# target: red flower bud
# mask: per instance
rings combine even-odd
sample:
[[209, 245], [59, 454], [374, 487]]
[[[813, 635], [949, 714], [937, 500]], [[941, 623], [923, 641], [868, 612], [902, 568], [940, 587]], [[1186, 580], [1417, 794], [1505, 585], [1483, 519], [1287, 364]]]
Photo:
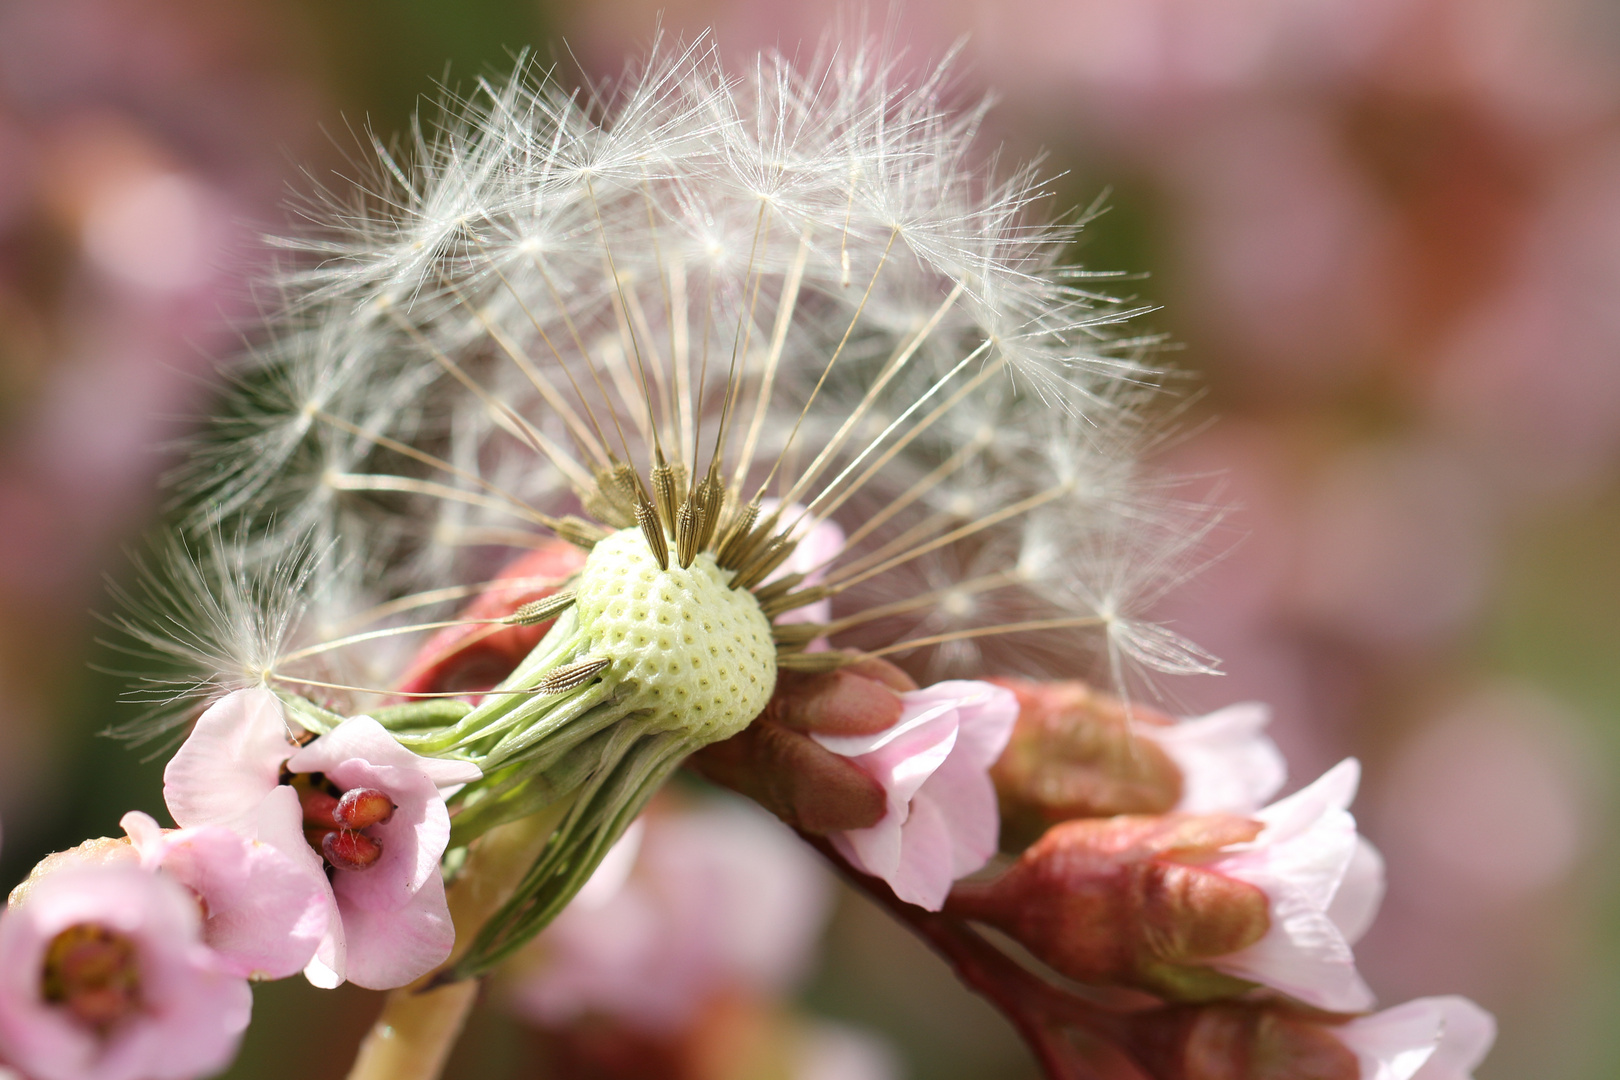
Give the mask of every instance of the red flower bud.
[[824, 833], [872, 827], [885, 816], [887, 799], [879, 782], [848, 759], [819, 746], [807, 733], [844, 736], [877, 733], [895, 725], [902, 715], [900, 692], [917, 688], [909, 676], [883, 659], [859, 661], [837, 671], [825, 673], [779, 672], [776, 689], [760, 718], [734, 738], [708, 746], [690, 758], [690, 765], [703, 776], [754, 799], [793, 827], [809, 832]]
[[1198, 866], [1199, 861], [1225, 846], [1254, 839], [1262, 827], [1254, 821], [1225, 815], [1166, 815], [1071, 821], [1055, 826], [998, 880], [958, 884], [947, 903], [946, 912], [984, 922], [1007, 933], [1060, 973], [1084, 982], [1135, 987], [1177, 1000], [1206, 1000], [1240, 993], [1248, 984], [1202, 966], [1207, 962], [1249, 946], [1263, 937], [1269, 926], [1268, 901], [1263, 890]]
[[1166, 753], [1151, 741], [1133, 736], [1131, 724], [1170, 724], [1169, 719], [1151, 710], [1134, 706], [1129, 716], [1119, 700], [1098, 693], [1079, 681], [1038, 682], [1012, 679], [990, 680], [1015, 691], [1021, 713], [1007, 748], [992, 770], [1002, 814], [1002, 847], [1014, 851], [1033, 841], [1051, 824], [1076, 818], [1168, 812], [1182, 796], [1182, 775]]
[[376, 864], [382, 853], [381, 841], [364, 833], [347, 830], [326, 833], [321, 842], [321, 849], [327, 861], [338, 870], [360, 871], [365, 870]]
[[915, 683], [899, 669], [880, 659], [872, 659], [830, 673], [779, 672], [776, 688], [763, 716], [796, 731], [832, 736], [870, 735], [888, 729], [898, 722], [903, 708], [898, 693], [917, 688]]
[[887, 799], [879, 782], [848, 760], [822, 747], [808, 736], [761, 718], [733, 738], [705, 747], [689, 759], [689, 765], [706, 778], [748, 796], [790, 825], [808, 832], [822, 833], [871, 827], [884, 817]]
[[344, 829], [358, 830], [390, 820], [396, 808], [390, 797], [379, 789], [357, 788], [346, 791], [336, 803], [332, 815], [337, 825]]
[[[551, 627], [552, 621], [523, 626], [469, 625], [447, 627], [436, 634], [420, 649], [397, 689], [403, 693], [464, 692], [473, 693], [490, 689], [508, 676]], [[513, 562], [474, 600], [458, 616], [468, 620], [505, 618], [527, 603], [546, 598], [557, 591], [557, 585], [534, 583], [533, 579], [560, 582], [580, 569], [587, 555], [572, 544], [554, 540], [544, 542], [532, 552]]]

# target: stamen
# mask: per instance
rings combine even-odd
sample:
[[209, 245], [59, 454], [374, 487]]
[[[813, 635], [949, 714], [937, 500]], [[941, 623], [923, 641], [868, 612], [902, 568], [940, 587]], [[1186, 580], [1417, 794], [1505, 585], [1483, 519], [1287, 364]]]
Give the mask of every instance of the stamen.
[[303, 813], [303, 821], [306, 828], [333, 829], [342, 827], [336, 817], [336, 809], [340, 801], [338, 797], [317, 788], [295, 785]]
[[331, 816], [341, 829], [360, 830], [371, 826], [385, 823], [391, 819], [397, 807], [387, 794], [379, 789], [371, 788], [355, 788], [344, 792], [343, 796], [337, 801]]
[[128, 936], [100, 924], [79, 922], [58, 933], [46, 947], [40, 982], [41, 997], [47, 1002], [65, 1008], [77, 1022], [103, 1033], [141, 1008], [141, 980], [136, 945]]
[[383, 852], [382, 840], [362, 832], [342, 829], [324, 834], [321, 843], [321, 850], [326, 859], [335, 869], [349, 871], [364, 871], [376, 865]]

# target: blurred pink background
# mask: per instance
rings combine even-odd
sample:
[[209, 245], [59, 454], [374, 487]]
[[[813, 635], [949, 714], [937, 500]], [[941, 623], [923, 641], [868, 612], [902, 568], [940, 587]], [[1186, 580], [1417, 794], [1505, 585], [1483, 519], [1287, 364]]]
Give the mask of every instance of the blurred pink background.
[[[808, 54], [829, 25], [887, 35], [919, 67], [966, 34], [959, 89], [999, 96], [988, 138], [1016, 159], [1045, 148], [1061, 211], [1110, 189], [1111, 212], [1088, 228], [1078, 262], [1150, 275], [1130, 283], [1207, 391], [1163, 465], [1222, 478], [1234, 510], [1209, 554], [1224, 556], [1165, 604], [1175, 628], [1223, 658], [1228, 675], [1164, 684], [1184, 713], [1253, 697], [1271, 702], [1297, 787], [1347, 753], [1367, 763], [1357, 817], [1389, 857], [1390, 900], [1362, 950], [1364, 972], [1387, 1003], [1426, 993], [1465, 992], [1499, 1014], [1503, 1035], [1480, 1080], [1601, 1078], [1620, 1074], [1620, 899], [1610, 867], [1619, 851], [1611, 791], [1620, 735], [1620, 7], [1597, 0], [951, 0], [842, 17], [807, 3], [605, 0], [584, 4], [424, 0], [16, 0], [0, 5], [0, 740], [0, 803], [7, 887], [43, 852], [104, 831], [130, 806], [155, 810], [157, 767], [93, 734], [122, 716], [116, 678], [86, 671], [105, 575], [125, 572], [121, 553], [160, 512], [164, 447], [210, 400], [210, 359], [234, 348], [230, 320], [250, 314], [260, 232], [286, 227], [284, 195], [342, 160], [322, 129], [396, 131], [435, 77], [504, 69], [523, 46], [563, 58], [565, 79], [614, 72], [662, 26], [687, 37], [710, 25], [733, 58], [770, 46]], [[818, 1011], [883, 1031], [915, 1078], [1030, 1074], [1010, 1031], [878, 914], [845, 896], [805, 999]], [[298, 987], [261, 989], [258, 1022], [236, 1075], [275, 1074], [263, 1055], [302, 1033], [315, 1075], [340, 1074], [372, 999], [343, 993], [330, 1031]], [[532, 1076], [527, 1037], [514, 1022], [490, 1016], [456, 1066], [470, 1076]]]

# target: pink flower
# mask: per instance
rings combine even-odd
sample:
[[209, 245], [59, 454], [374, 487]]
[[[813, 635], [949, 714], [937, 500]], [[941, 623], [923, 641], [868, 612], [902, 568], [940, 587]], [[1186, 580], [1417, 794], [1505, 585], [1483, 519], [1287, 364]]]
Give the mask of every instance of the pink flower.
[[1252, 814], [1280, 789], [1286, 778], [1286, 764], [1275, 744], [1263, 731], [1270, 719], [1270, 708], [1260, 703], [1248, 702], [1228, 706], [1208, 715], [1167, 726], [1139, 724], [1135, 733], [1154, 742], [1169, 756], [1182, 774], [1182, 796], [1174, 810], [1194, 814], [1227, 813]]
[[939, 910], [954, 881], [981, 868], [996, 851], [999, 828], [996, 794], [988, 772], [1007, 743], [1018, 714], [1017, 698], [1007, 689], [982, 682], [950, 681], [900, 695], [904, 711], [897, 725], [873, 735], [835, 737], [811, 735], [822, 747], [849, 759], [880, 782], [888, 799], [885, 817], [872, 827], [830, 834], [833, 845], [854, 867], [886, 881], [899, 898], [930, 910]]
[[229, 1063], [249, 1019], [252, 998], [246, 981], [228, 972], [219, 955], [203, 944], [197, 900], [169, 877], [115, 862], [108, 865], [70, 867], [34, 882], [23, 901], [0, 916], [0, 1056], [34, 1080], [182, 1080], [216, 1072]]
[[[301, 971], [312, 958], [327, 929], [329, 915], [324, 876], [269, 843], [247, 839], [222, 826], [164, 831], [149, 815], [131, 811], [120, 820], [143, 869], [163, 871], [190, 889], [203, 902], [203, 940], [220, 955], [227, 970], [237, 975], [259, 979], [278, 979]], [[297, 799], [290, 788], [277, 788], [260, 804], [273, 817], [297, 810]]]
[[1361, 1080], [1471, 1080], [1471, 1073], [1486, 1057], [1496, 1036], [1496, 1025], [1493, 1016], [1465, 997], [1448, 996], [1417, 999], [1367, 1017], [1361, 1017], [1333, 1030], [1341, 1042], [1355, 1053], [1361, 1065]]
[[667, 1032], [687, 1025], [717, 992], [774, 992], [788, 988], [804, 974], [831, 906], [830, 881], [818, 858], [770, 817], [739, 801], [729, 800], [699, 809], [650, 813], [621, 839], [579, 894], [537, 941], [533, 970], [517, 985], [512, 1000], [518, 1010], [553, 1028], [590, 1014], [605, 1014], [644, 1031]]
[[325, 895], [330, 916], [326, 931], [304, 973], [316, 985], [330, 987], [347, 980], [374, 990], [404, 985], [446, 959], [454, 940], [438, 864], [450, 837], [444, 793], [480, 777], [469, 763], [425, 758], [406, 750], [371, 717], [354, 717], [300, 749], [291, 741], [280, 702], [266, 690], [235, 691], [206, 711], [165, 771], [165, 798], [178, 823], [191, 829], [220, 824], [275, 846], [319, 874], [323, 860], [304, 838], [304, 826], [321, 824], [322, 818], [301, 805], [296, 791], [280, 783], [283, 767], [295, 774], [319, 773], [337, 791], [372, 791], [392, 805], [392, 811], [359, 829], [324, 831], [365, 849], [360, 862], [328, 850], [334, 868]]
[[1374, 997], [1357, 972], [1350, 946], [1366, 931], [1376, 913], [1384, 891], [1383, 863], [1374, 848], [1357, 834], [1355, 822], [1347, 809], [1359, 781], [1359, 764], [1347, 758], [1308, 787], [1252, 815], [1265, 828], [1252, 842], [1228, 846], [1208, 869], [1263, 890], [1269, 903], [1270, 926], [1260, 941], [1211, 963], [1216, 970], [1278, 989], [1310, 1005], [1337, 1012], [1361, 1012], [1371, 1007]]

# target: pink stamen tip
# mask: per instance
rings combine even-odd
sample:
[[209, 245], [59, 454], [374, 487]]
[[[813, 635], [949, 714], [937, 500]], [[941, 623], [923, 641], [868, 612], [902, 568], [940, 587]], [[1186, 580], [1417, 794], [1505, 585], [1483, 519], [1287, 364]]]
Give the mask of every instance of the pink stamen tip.
[[333, 813], [336, 823], [343, 829], [357, 830], [386, 822], [392, 817], [396, 807], [387, 794], [377, 789], [357, 788], [345, 792], [337, 803]]
[[322, 851], [327, 861], [337, 870], [362, 871], [375, 866], [382, 853], [382, 842], [361, 832], [343, 830], [326, 834], [321, 841]]

